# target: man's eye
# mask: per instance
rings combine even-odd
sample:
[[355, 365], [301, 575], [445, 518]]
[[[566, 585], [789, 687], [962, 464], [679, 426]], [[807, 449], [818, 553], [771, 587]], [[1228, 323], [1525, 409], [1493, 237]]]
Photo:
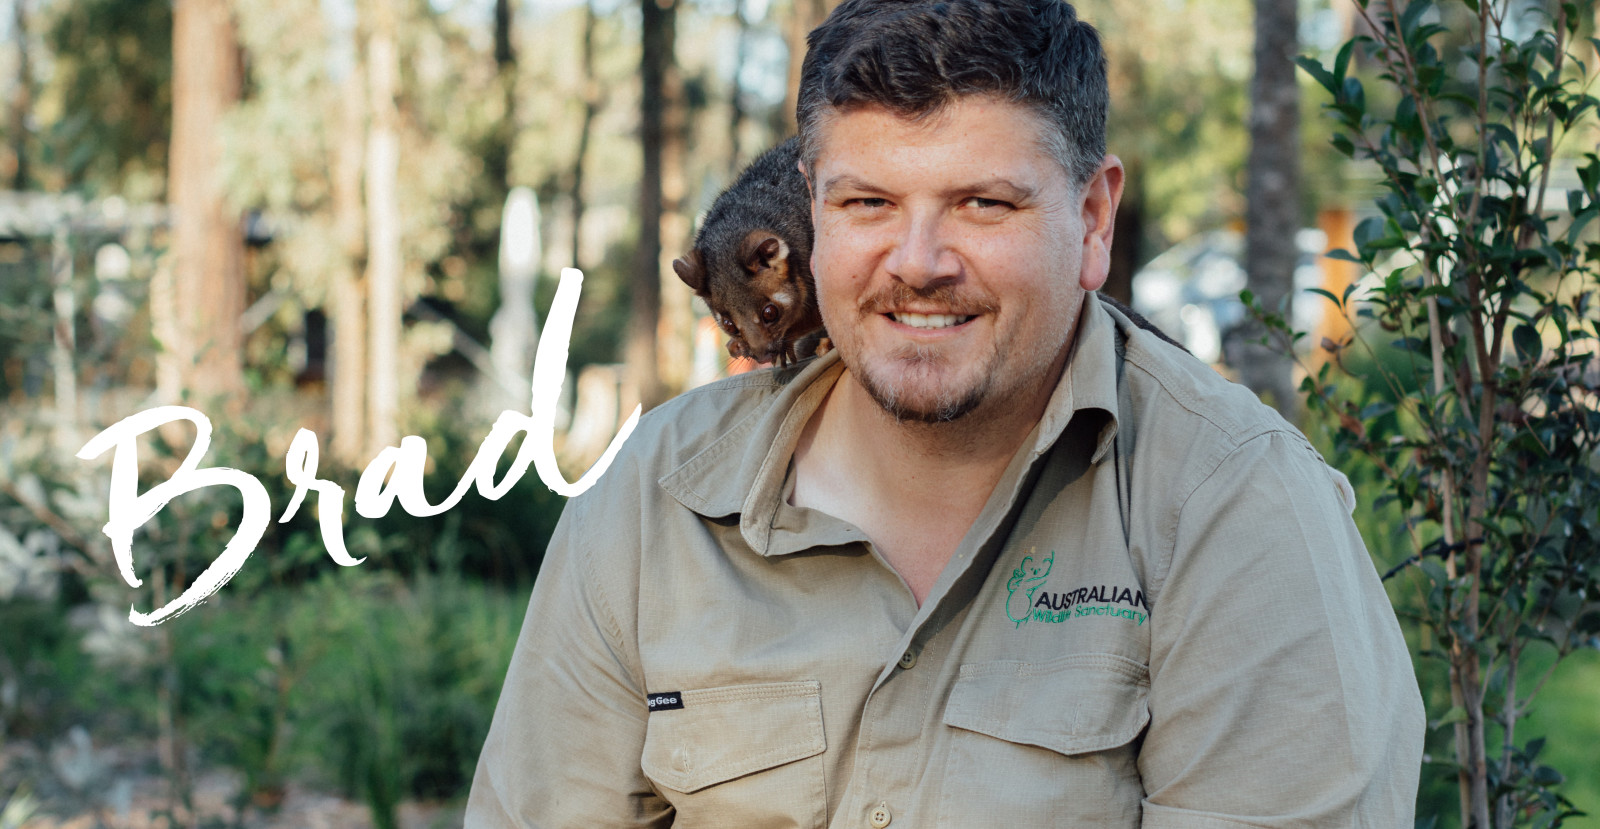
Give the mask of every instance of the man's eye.
[[1011, 204], [999, 200], [980, 197], [971, 197], [966, 202], [967, 206], [986, 211], [996, 211], [1010, 208]]
[[862, 208], [872, 210], [880, 209], [888, 205], [887, 199], [873, 197], [861, 198], [851, 199], [846, 202], [846, 206]]

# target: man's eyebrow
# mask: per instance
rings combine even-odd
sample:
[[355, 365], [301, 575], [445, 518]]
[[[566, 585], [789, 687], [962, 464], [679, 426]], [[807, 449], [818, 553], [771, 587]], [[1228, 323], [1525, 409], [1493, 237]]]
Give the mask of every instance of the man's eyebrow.
[[[1008, 201], [1027, 201], [1037, 193], [1034, 189], [1014, 182], [1008, 179], [996, 177], [954, 187], [944, 192], [945, 197], [969, 196], [987, 193], [997, 195]], [[886, 193], [884, 189], [852, 174], [841, 174], [828, 179], [823, 183], [822, 192], [824, 198], [837, 189], [842, 189], [865, 193]]]
[[828, 179], [823, 183], [822, 192], [824, 197], [837, 189], [847, 189], [856, 191], [880, 193], [885, 191], [859, 177], [849, 174], [840, 174]]
[[1036, 193], [1035, 189], [1015, 183], [1007, 179], [996, 177], [952, 189], [947, 195], [956, 196], [976, 195], [984, 193], [989, 193], [1003, 196], [1006, 201], [1029, 201]]

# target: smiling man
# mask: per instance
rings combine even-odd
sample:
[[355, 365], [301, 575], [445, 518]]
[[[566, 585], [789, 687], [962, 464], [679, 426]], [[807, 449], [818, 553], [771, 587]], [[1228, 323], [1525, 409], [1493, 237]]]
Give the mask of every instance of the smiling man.
[[751, 373], [688, 393], [646, 417], [603, 481], [570, 503], [547, 555], [474, 783], [468, 826], [911, 827], [1409, 827], [1421, 756], [1422, 708], [1399, 628], [1349, 515], [1351, 493], [1298, 432], [1240, 388], [1093, 298], [1105, 278], [1123, 167], [1104, 151], [1105, 70], [1097, 35], [1061, 0], [847, 0], [811, 37], [798, 108], [816, 235], [812, 266], [834, 353], [789, 369]]

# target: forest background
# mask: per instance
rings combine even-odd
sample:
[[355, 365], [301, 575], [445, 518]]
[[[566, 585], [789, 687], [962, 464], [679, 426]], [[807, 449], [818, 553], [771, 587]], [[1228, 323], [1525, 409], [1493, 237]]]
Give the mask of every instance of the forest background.
[[[298, 428], [321, 440], [321, 475], [352, 491], [362, 466], [404, 434], [429, 440], [428, 492], [448, 493], [501, 409], [527, 409], [529, 366], [561, 267], [581, 267], [586, 277], [571, 349], [560, 453], [570, 479], [592, 462], [627, 412], [730, 371], [715, 329], [667, 264], [687, 249], [697, 216], [746, 161], [791, 132], [797, 54], [831, 0], [176, 0], [11, 0], [0, 20], [0, 95], [7, 105], [0, 165], [0, 329], [0, 826], [307, 825], [320, 813], [342, 825], [450, 825], [458, 816], [543, 548], [563, 502], [531, 475], [497, 502], [473, 495], [441, 517], [343, 515], [353, 568], [329, 559], [311, 502], [279, 524], [290, 495], [282, 460]], [[1169, 247], [1231, 228], [1280, 281], [1250, 284], [1260, 297], [1283, 297], [1300, 251], [1258, 249], [1313, 227], [1344, 248], [1377, 191], [1371, 172], [1330, 149], [1324, 92], [1308, 77], [1260, 70], [1262, 50], [1328, 62], [1363, 22], [1339, 0], [1082, 0], [1078, 10], [1101, 29], [1111, 61], [1111, 147], [1130, 167], [1109, 293], [1133, 300], [1140, 269]], [[136, 537], [137, 590], [121, 579], [104, 535], [110, 465], [72, 457], [87, 438], [124, 416], [168, 402], [197, 406], [216, 428], [204, 465], [238, 467], [267, 485], [276, 520], [236, 578], [197, 610], [151, 629], [130, 624], [127, 612], [164, 606], [218, 555], [241, 519], [238, 493], [219, 487], [178, 497]], [[1569, 778], [1561, 790], [1580, 808], [1600, 812], [1600, 662], [1589, 649], [1556, 674], [1520, 734], [1553, 736], [1540, 759]], [[1380, 572], [1402, 565], [1412, 551], [1398, 513], [1373, 507], [1357, 514]], [[1223, 365], [1295, 415], [1288, 363], [1257, 370], [1249, 346], [1235, 343]], [[173, 474], [194, 432], [170, 427], [141, 442], [143, 487]], [[1329, 424], [1307, 417], [1301, 425], [1357, 483], [1362, 505], [1383, 503], [1379, 475], [1333, 447]], [[1449, 756], [1449, 685], [1419, 662], [1431, 718], [1430, 758]], [[1451, 771], [1429, 759], [1418, 814], [1449, 814], [1456, 797]], [[1322, 262], [1326, 286], [1360, 278], [1347, 264]], [[1404, 620], [1415, 598], [1397, 579], [1389, 587]]]

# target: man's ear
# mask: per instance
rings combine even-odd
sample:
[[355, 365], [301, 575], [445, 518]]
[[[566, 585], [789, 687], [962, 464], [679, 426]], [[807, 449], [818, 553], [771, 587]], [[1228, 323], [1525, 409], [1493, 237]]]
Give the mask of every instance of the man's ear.
[[1111, 249], [1114, 236], [1114, 220], [1123, 190], [1125, 172], [1122, 162], [1115, 155], [1106, 155], [1097, 173], [1083, 186], [1081, 214], [1084, 230], [1083, 248], [1079, 280], [1084, 290], [1098, 290], [1105, 282], [1109, 273]]

